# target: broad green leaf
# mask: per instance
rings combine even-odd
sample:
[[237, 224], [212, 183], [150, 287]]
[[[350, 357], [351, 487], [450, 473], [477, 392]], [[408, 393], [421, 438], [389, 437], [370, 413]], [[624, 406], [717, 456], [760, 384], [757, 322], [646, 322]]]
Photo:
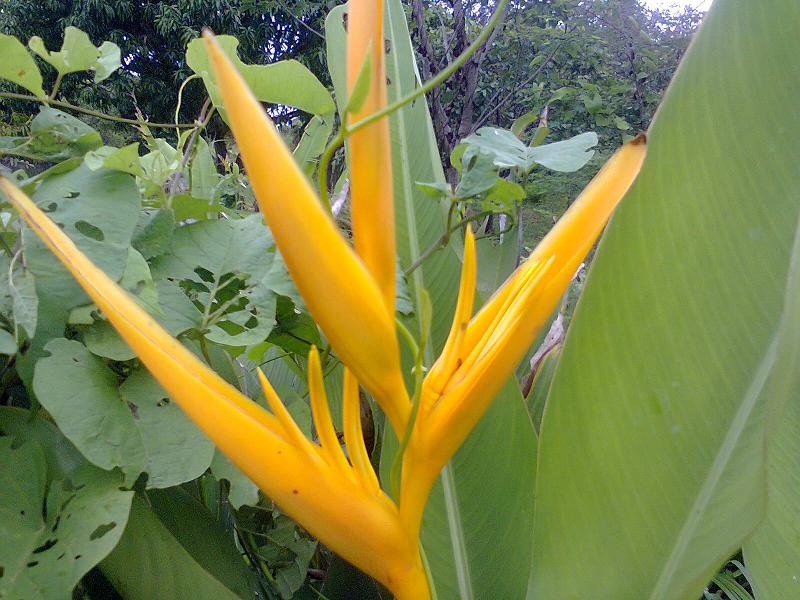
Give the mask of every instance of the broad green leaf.
[[84, 457], [50, 420], [46, 420], [40, 416], [35, 416], [30, 410], [3, 405], [0, 409], [0, 435], [14, 437], [14, 445], [18, 446], [28, 441], [33, 441], [43, 450], [47, 468], [47, 479], [51, 481], [71, 478], [78, 469], [88, 464]]
[[565, 140], [536, 146], [529, 149], [529, 156], [532, 161], [551, 170], [566, 172], [576, 171], [585, 166], [594, 155], [594, 150], [590, 149], [598, 144], [597, 134], [593, 132], [586, 132]]
[[519, 168], [526, 172], [538, 164], [552, 170], [566, 172], [576, 171], [585, 165], [595, 153], [590, 149], [598, 143], [597, 135], [592, 132], [583, 133], [563, 141], [533, 147], [529, 147], [510, 131], [491, 127], [483, 127], [462, 141], [468, 146], [461, 160], [465, 163], [478, 153], [487, 153], [491, 155], [497, 168]]
[[526, 398], [529, 414], [536, 430], [541, 432], [541, 424], [548, 394], [558, 361], [560, 354], [560, 348], [555, 347], [543, 357], [534, 376], [530, 389]]
[[0, 64], [0, 78], [8, 80], [23, 87], [39, 97], [45, 97], [46, 95], [42, 88], [42, 77], [33, 57], [29, 53], [23, 44], [13, 36], [5, 34], [0, 34], [0, 54], [4, 58]]
[[237, 509], [244, 505], [249, 505], [253, 506], [258, 503], [259, 495], [258, 487], [245, 475], [223, 454], [217, 450], [214, 454], [210, 468], [213, 475], [220, 480], [227, 480], [230, 486], [229, 499], [230, 505]]
[[[37, 204], [54, 220], [60, 224], [80, 249], [112, 278], [117, 279], [121, 276], [127, 263], [128, 250], [139, 210], [139, 197], [131, 177], [124, 174], [104, 170], [93, 172], [83, 166], [69, 172], [51, 177], [42, 182], [33, 197]], [[67, 272], [36, 237], [25, 228], [23, 235], [23, 240], [26, 262], [36, 279], [36, 285], [41, 298], [44, 292], [43, 284], [57, 277], [63, 279], [63, 288], [80, 289]], [[74, 306], [86, 297], [81, 291], [71, 296]], [[54, 293], [51, 288], [46, 293]]]
[[175, 220], [174, 213], [168, 207], [158, 209], [146, 209], [140, 212], [139, 217], [133, 236], [131, 244], [137, 250], [147, 259], [152, 259], [166, 252], [171, 244]]
[[[800, 21], [800, 5], [780, 0], [717, 0], [712, 6], [671, 85], [651, 129], [649, 155], [638, 180], [616, 214], [599, 249], [568, 334], [545, 411], [540, 446], [531, 598], [696, 600], [719, 566], [740, 546], [765, 516], [765, 416], [774, 378], [786, 377], [779, 351], [783, 313], [796, 315], [798, 305], [786, 303], [787, 276], [798, 227], [800, 114], [795, 107], [800, 87], [800, 41], [793, 25]], [[743, 141], [741, 122], [761, 122]]]
[[29, 339], [35, 335], [37, 323], [37, 313], [39, 300], [36, 292], [35, 281], [29, 269], [17, 262], [13, 270], [7, 260], [2, 266], [7, 268], [3, 271], [8, 274], [8, 296], [11, 302], [10, 311], [13, 317], [15, 338], [19, 339], [23, 330]]
[[157, 279], [156, 284], [159, 306], [162, 314], [156, 317], [160, 324], [174, 336], [181, 334], [195, 327], [201, 317], [198, 309], [180, 288], [178, 283], [163, 279]]
[[527, 128], [539, 118], [539, 111], [530, 111], [514, 120], [510, 129], [515, 136], [521, 139]]
[[[214, 38], [234, 63], [250, 87], [257, 99], [263, 102], [292, 106], [315, 115], [326, 115], [334, 112], [335, 106], [330, 94], [322, 83], [304, 66], [296, 60], [286, 60], [266, 65], [246, 65], [239, 59], [237, 49], [240, 42], [233, 36], [221, 35]], [[214, 104], [224, 116], [225, 112], [218, 89], [212, 74], [203, 39], [195, 39], [189, 43], [186, 53], [187, 64], [196, 73], [202, 76]]]
[[524, 199], [526, 194], [522, 186], [515, 182], [500, 178], [498, 178], [490, 188], [486, 192], [485, 196], [480, 202], [480, 206], [482, 210], [500, 213], [513, 214], [518, 203]]
[[204, 473], [211, 463], [214, 453], [214, 445], [177, 406], [146, 370], [140, 368], [134, 371], [119, 388], [119, 396], [130, 409], [147, 455], [148, 488], [165, 488], [195, 479]]
[[460, 165], [459, 169], [460, 179], [455, 191], [455, 197], [465, 199], [482, 194], [491, 188], [498, 179], [499, 166], [495, 162], [495, 156], [493, 152], [483, 151], [479, 146], [470, 146], [464, 145], [464, 151], [460, 158]]
[[101, 360], [94, 356], [79, 342], [61, 338], [50, 341], [44, 348], [50, 355], [37, 361], [33, 381], [33, 388], [37, 398], [48, 411], [63, 433], [83, 454], [90, 462], [103, 469], [122, 468], [131, 484], [144, 469], [147, 462], [146, 452], [132, 415], [132, 408], [121, 399], [117, 385], [117, 377]]
[[114, 43], [106, 41], [99, 47], [95, 47], [85, 32], [69, 25], [65, 30], [64, 40], [60, 51], [48, 51], [40, 37], [36, 36], [30, 39], [28, 45], [37, 54], [56, 69], [61, 75], [90, 69], [95, 72], [94, 79], [95, 83], [102, 81], [121, 66], [121, 53], [119, 47]]
[[195, 142], [194, 153], [190, 168], [191, 184], [191, 192], [193, 197], [213, 201], [215, 194], [215, 190], [220, 179], [209, 145], [202, 137], [198, 137]]
[[[94, 172], [83, 165], [65, 173], [54, 174], [41, 182], [32, 197], [36, 203], [61, 225], [82, 252], [114, 279], [120, 279], [127, 263], [131, 237], [138, 215], [140, 200], [132, 177], [122, 173], [103, 170]], [[23, 253], [27, 267], [34, 277], [38, 303], [36, 334], [28, 351], [18, 363], [21, 376], [27, 382], [32, 377], [33, 365], [41, 354], [43, 346], [50, 339], [63, 336], [68, 314], [74, 307], [89, 303], [86, 295], [68, 272], [36, 236], [27, 227], [23, 229]]]
[[5, 330], [0, 329], [0, 354], [7, 355], [14, 355], [17, 351], [17, 344], [13, 334]]
[[[177, 335], [191, 328], [191, 323], [184, 327], [174, 319], [174, 309], [168, 296], [163, 304], [159, 299], [158, 288], [150, 272], [150, 267], [140, 253], [131, 248], [128, 254], [128, 259], [119, 282], [121, 287], [131, 293], [142, 306], [146, 310], [173, 335]], [[83, 330], [83, 342], [92, 354], [118, 361], [132, 360], [136, 355], [107, 320], [101, 319], [96, 320], [92, 318]], [[185, 296], [181, 294], [188, 304], [181, 306], [183, 312], [176, 316], [197, 316], [197, 310]], [[160, 284], [169, 289], [172, 282], [163, 279]], [[77, 324], [73, 310], [71, 323]], [[91, 305], [95, 315], [97, 311], [96, 306]], [[167, 291], [167, 296], [172, 295]]]
[[69, 481], [63, 480], [48, 482], [46, 457], [41, 447], [34, 440], [15, 447], [10, 437], [1, 437], [0, 442], [0, 536], [4, 540], [0, 547], [0, 564], [3, 568], [0, 584], [0, 597], [30, 600], [67, 600], [81, 577], [110, 552], [119, 539], [126, 524], [133, 492], [120, 491], [121, 480], [120, 476], [85, 465], [74, 472]]
[[[529, 567], [535, 461], [535, 436], [517, 385], [511, 381], [495, 400], [490, 410], [450, 464], [446, 467], [430, 499], [423, 524], [422, 543], [433, 572], [439, 600], [523, 597]], [[431, 199], [415, 185], [416, 181], [445, 183], [443, 172], [425, 101], [419, 99], [395, 113], [390, 120], [392, 136], [394, 191], [399, 262], [406, 269], [444, 232], [447, 205]], [[429, 292], [434, 308], [433, 345], [425, 359], [430, 363], [438, 352], [448, 332], [458, 287], [460, 239], [456, 234], [452, 245], [438, 252], [412, 273], [407, 282], [418, 307], [423, 286]], [[390, 102], [411, 92], [420, 84], [402, 4], [397, 0], [389, 0], [384, 21], [388, 42], [387, 69]], [[346, 103], [344, 63], [344, 6], [330, 12], [326, 22], [329, 63], [338, 101]], [[391, 464], [395, 440], [385, 433], [381, 463]]]
[[315, 171], [318, 160], [325, 148], [332, 132], [333, 125], [331, 116], [325, 118], [318, 116], [314, 116], [309, 122], [304, 129], [300, 140], [294, 151], [294, 155], [296, 160], [302, 167], [309, 176]]
[[743, 546], [743, 552], [749, 576], [758, 600], [780, 600], [797, 596], [800, 591], [800, 470], [800, 405], [796, 392], [800, 383], [800, 319], [798, 315], [800, 304], [800, 245], [796, 239], [789, 273], [783, 318], [778, 336], [775, 364], [766, 388], [769, 402], [767, 428], [767, 501], [766, 516]]
[[83, 332], [83, 342], [88, 350], [94, 355], [103, 358], [107, 358], [116, 361], [125, 361], [132, 360], [136, 355], [107, 321], [103, 320], [98, 320], [90, 324]]
[[448, 183], [440, 182], [415, 182], [415, 185], [427, 195], [432, 198], [440, 200], [450, 198], [453, 194], [450, 186]]
[[[521, 233], [518, 226], [514, 226], [498, 240], [496, 235], [476, 240], [477, 262], [478, 269], [477, 278], [477, 293], [483, 298], [489, 298], [504, 282], [517, 266], [520, 256], [520, 243]], [[475, 232], [480, 235], [485, 233], [485, 228], [480, 228]]]
[[120, 171], [134, 175], [141, 176], [145, 175], [140, 163], [139, 150], [139, 143], [136, 142], [120, 148], [116, 148], [109, 146], [103, 146], [94, 151], [87, 153], [84, 159], [88, 167], [93, 170], [97, 170], [101, 168]]
[[105, 469], [121, 467], [129, 481], [133, 481], [143, 471], [148, 474], [147, 486], [151, 488], [176, 485], [199, 477], [211, 465], [213, 445], [169, 398], [147, 372], [140, 369], [134, 370], [119, 388], [116, 374], [78, 342], [56, 338], [44, 348], [52, 355], [37, 361], [33, 386], [39, 400], [52, 416], [65, 436], [94, 464]]
[[30, 136], [21, 137], [0, 136], [0, 154], [8, 154], [36, 160], [45, 160], [54, 162], [82, 156], [89, 151], [99, 148], [102, 144], [102, 140], [98, 132], [78, 119], [61, 111], [43, 105], [31, 124]]
[[227, 346], [246, 346], [266, 340], [274, 324], [276, 297], [273, 286], [281, 287], [286, 276], [272, 269], [276, 254], [272, 238], [260, 215], [256, 214], [243, 219], [223, 220], [206, 220], [179, 228], [174, 233], [171, 250], [157, 259], [153, 266], [155, 278], [171, 278], [184, 281], [189, 285], [196, 300], [203, 309], [203, 315], [197, 327], [203, 329], [207, 339]]
[[180, 489], [152, 490], [143, 498], [137, 495], [133, 500], [128, 525], [117, 547], [101, 564], [102, 571], [120, 594], [127, 600], [150, 600], [154, 598], [190, 598], [194, 600], [247, 600], [254, 597], [252, 575], [234, 544], [233, 537], [220, 528], [203, 506]]

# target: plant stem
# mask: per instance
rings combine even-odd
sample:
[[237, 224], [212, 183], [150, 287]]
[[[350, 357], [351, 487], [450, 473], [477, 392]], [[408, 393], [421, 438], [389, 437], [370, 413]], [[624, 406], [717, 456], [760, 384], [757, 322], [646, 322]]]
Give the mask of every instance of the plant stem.
[[424, 95], [445, 81], [465, 64], [471, 57], [487, 40], [501, 19], [507, 4], [509, 0], [499, 0], [492, 16], [478, 37], [448, 66], [411, 93], [399, 99], [380, 110], [348, 126], [348, 133], [352, 133], [407, 105], [419, 97]]
[[178, 124], [179, 114], [180, 109], [182, 105], [182, 97], [184, 89], [187, 84], [194, 79], [200, 78], [201, 76], [195, 73], [184, 80], [181, 84], [178, 91], [177, 102], [175, 111], [174, 116], [174, 121], [176, 125]]
[[52, 102], [55, 98], [58, 91], [63, 78], [63, 73], [59, 72], [56, 78], [51, 92], [48, 98], [48, 102]]
[[343, 143], [346, 135], [350, 132], [343, 125], [335, 137], [328, 145], [320, 158], [317, 175], [318, 179], [318, 191], [321, 202], [328, 212], [332, 213], [328, 190], [328, 172], [329, 164], [334, 154]]
[[211, 368], [212, 364], [205, 336], [202, 332], [199, 336], [199, 343], [202, 355], [207, 363]]
[[334, 154], [350, 134], [392, 113], [422, 96], [445, 81], [465, 64], [471, 57], [486, 41], [502, 18], [508, 0], [499, 0], [492, 16], [478, 37], [448, 66], [411, 93], [399, 99], [376, 112], [351, 125], [344, 123], [335, 137], [327, 146], [320, 159], [318, 171], [318, 189], [321, 201], [330, 213], [330, 203], [327, 186], [328, 166]]
[[491, 211], [484, 211], [463, 219], [452, 225], [450, 223], [452, 212], [452, 208], [457, 203], [453, 202], [451, 206], [451, 210], [448, 214], [447, 228], [440, 238], [425, 250], [403, 273], [406, 278], [435, 252], [447, 246], [451, 234], [461, 227], [471, 222], [479, 220], [495, 213]]
[[114, 116], [87, 108], [71, 104], [69, 102], [47, 99], [31, 95], [8, 92], [0, 92], [0, 98], [5, 98], [23, 101], [28, 101], [57, 107], [96, 117], [102, 119], [131, 125], [142, 126], [142, 125], [155, 128], [169, 128], [174, 129], [195, 127], [195, 123], [182, 123], [178, 124], [172, 123], [157, 123], [146, 121]]

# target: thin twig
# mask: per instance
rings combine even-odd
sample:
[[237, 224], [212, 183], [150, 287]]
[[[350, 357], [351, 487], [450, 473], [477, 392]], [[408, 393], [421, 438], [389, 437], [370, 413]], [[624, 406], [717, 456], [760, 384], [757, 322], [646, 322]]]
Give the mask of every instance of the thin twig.
[[566, 41], [562, 40], [538, 67], [522, 82], [514, 87], [503, 99], [498, 102], [494, 102], [502, 91], [502, 87], [485, 103], [488, 108], [485, 111], [476, 121], [472, 128], [475, 131], [486, 122], [490, 114], [498, 110], [519, 90], [535, 79], [554, 57], [557, 52]]
[[149, 127], [170, 129], [195, 127], [195, 124], [183, 123], [179, 124], [171, 123], [159, 123], [114, 116], [87, 108], [75, 105], [65, 101], [52, 100], [31, 95], [8, 92], [0, 92], [0, 98], [5, 98], [23, 101], [35, 102], [41, 104], [45, 104], [85, 114], [106, 120], [138, 126], [144, 125]]

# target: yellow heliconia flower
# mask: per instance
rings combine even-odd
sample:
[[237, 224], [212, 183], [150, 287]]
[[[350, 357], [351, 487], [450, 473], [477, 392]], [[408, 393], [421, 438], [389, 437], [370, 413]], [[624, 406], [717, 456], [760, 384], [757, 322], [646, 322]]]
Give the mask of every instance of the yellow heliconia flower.
[[[344, 454], [331, 420], [317, 349], [311, 351], [308, 362], [308, 383], [312, 413], [319, 444], [305, 438], [261, 371], [259, 376], [270, 411], [264, 410], [218, 376], [152, 319], [131, 297], [81, 253], [59, 227], [11, 182], [0, 178], [0, 187], [27, 223], [65, 265], [162, 386], [214, 443], [287, 513], [332, 550], [384, 584], [401, 600], [427, 600], [431, 593], [419, 550], [419, 532], [425, 504], [435, 479], [487, 409], [557, 305], [570, 280], [638, 172], [647, 151], [643, 135], [624, 146], [607, 163], [535, 251], [473, 316], [476, 269], [475, 241], [471, 231], [466, 231], [460, 288], [453, 323], [443, 351], [426, 376], [402, 461], [399, 496], [395, 501], [383, 491], [364, 445], [360, 419], [359, 382], [375, 398], [400, 439], [408, 428], [413, 406], [404, 382], [395, 327], [394, 300], [395, 259], [389, 130], [385, 119], [366, 127], [348, 140], [353, 199], [354, 250], [323, 207], [268, 116], [226, 56], [209, 35], [207, 46], [229, 118], [259, 205], [292, 276], [311, 313], [345, 366], [343, 397]], [[350, 85], [370, 54], [371, 87], [356, 120], [386, 106], [381, 0], [351, 0], [348, 23], [348, 76]]]

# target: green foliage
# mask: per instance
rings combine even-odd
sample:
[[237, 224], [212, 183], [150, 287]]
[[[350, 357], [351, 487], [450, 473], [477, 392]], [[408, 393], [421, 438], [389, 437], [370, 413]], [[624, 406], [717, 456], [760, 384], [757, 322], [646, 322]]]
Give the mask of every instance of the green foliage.
[[64, 32], [64, 40], [60, 51], [50, 51], [46, 49], [44, 42], [40, 37], [34, 36], [29, 40], [28, 45], [36, 54], [56, 69], [60, 76], [75, 72], [89, 70], [94, 71], [94, 83], [100, 83], [121, 66], [121, 53], [119, 48], [116, 44], [107, 41], [102, 43], [98, 48], [94, 46], [86, 33], [74, 27], [67, 27]]
[[[25, 41], [37, 35], [45, 48], [71, 47], [78, 36], [68, 26], [80, 29], [92, 40], [116, 45], [124, 60], [120, 71], [97, 86], [89, 79], [75, 75], [66, 76], [61, 87], [61, 94], [73, 101], [117, 115], [134, 115], [137, 108], [154, 121], [173, 122], [177, 100], [178, 84], [191, 74], [185, 55], [186, 47], [206, 26], [219, 34], [235, 34], [241, 43], [240, 50], [245, 61], [261, 65], [292, 58], [300, 60], [318, 77], [326, 77], [321, 49], [323, 40], [315, 31], [320, 29], [326, 3], [315, 0], [288, 3], [283, 0], [218, 0], [211, 2], [192, 0], [139, 2], [134, 0], [94, 0], [90, 2], [72, 3], [55, 0], [20, 0], [4, 4], [0, 17], [0, 31]], [[191, 120], [199, 111], [205, 96], [203, 87], [194, 83], [185, 88], [180, 112], [185, 120]], [[56, 73], [45, 64], [45, 81], [52, 82]], [[43, 96], [34, 82], [30, 92]], [[89, 45], [82, 39], [80, 45], [89, 54]], [[101, 66], [94, 74], [99, 77], [105, 67]]]
[[0, 580], [0, 596], [41, 600], [66, 598], [84, 574], [107, 555], [118, 542], [127, 522], [133, 492], [121, 490], [122, 479], [118, 472], [108, 472], [89, 465], [52, 424], [38, 418], [31, 418], [19, 409], [0, 407], [0, 460], [0, 533], [4, 541], [0, 548], [0, 564], [3, 568], [3, 576]]
[[[765, 422], [780, 413], [782, 403], [796, 401], [796, 245], [798, 208], [795, 140], [800, 131], [792, 94], [769, 83], [782, 76], [798, 45], [790, 27], [775, 29], [770, 24], [795, 22], [800, 16], [796, 3], [778, 1], [753, 3], [733, 1], [715, 3], [674, 80], [650, 132], [649, 157], [633, 189], [617, 213], [599, 249], [574, 318], [552, 386], [542, 425], [531, 594], [536, 597], [697, 598], [716, 570], [755, 531], [758, 537], [766, 509], [778, 519], [789, 513], [767, 495], [764, 450], [777, 439]], [[742, 146], [738, 124], [765, 113], [781, 116], [760, 128]], [[766, 564], [776, 579], [788, 583], [795, 568], [774, 557], [772, 544]]]
[[212, 516], [201, 503], [182, 490], [176, 489], [171, 491], [151, 492], [145, 497], [135, 497], [131, 508], [130, 521], [120, 542], [111, 554], [103, 561], [101, 568], [112, 584], [127, 600], [141, 600], [163, 597], [191, 597], [200, 600], [235, 600], [254, 597], [254, 582], [232, 541], [218, 526]]
[[[308, 587], [306, 571], [321, 560], [316, 544], [271, 505], [174, 404], [37, 236], [3, 211], [3, 241], [7, 251], [0, 260], [0, 352], [3, 356], [3, 401], [19, 408], [0, 408], [1, 448], [7, 461], [25, 462], [31, 488], [23, 493], [16, 484], [0, 490], [0, 504], [9, 513], [4, 539], [19, 539], [24, 552], [0, 557], [2, 590], [33, 598], [66, 597], [85, 573], [117, 548], [101, 565], [106, 578], [126, 597], [148, 597], [174, 588], [175, 596], [246, 597], [257, 587], [265, 597], [290, 598]], [[261, 216], [251, 212], [252, 198], [233, 146], [201, 137], [205, 122], [171, 140], [142, 126], [135, 140], [122, 146], [106, 145], [97, 130], [83, 120], [44, 105], [24, 135], [1, 138], [4, 154], [57, 164], [32, 176], [20, 169], [12, 176], [95, 263], [128, 290], [149, 313], [230, 381], [262, 401], [254, 371], [261, 361], [279, 361], [300, 374], [310, 343], [324, 346], [316, 327], [303, 308]], [[292, 61], [265, 66], [243, 66], [267, 100], [294, 105], [322, 115], [311, 123], [322, 135], [307, 131], [312, 141], [297, 149], [311, 170], [330, 132], [333, 103], [328, 90], [304, 67]], [[45, 56], [62, 74], [89, 68], [101, 71], [102, 52], [81, 32], [69, 28], [62, 50]], [[74, 533], [69, 528], [50, 550], [62, 500], [70, 492], [83, 514]], [[309, 408], [305, 397], [280, 390], [290, 412], [311, 436]], [[55, 549], [70, 547], [70, 569], [60, 569]], [[20, 526], [18, 505], [38, 502], [37, 509]], [[332, 356], [326, 366], [341, 387], [341, 372]], [[190, 481], [203, 493], [193, 498], [180, 486]], [[133, 492], [138, 492], [129, 526], [125, 526]], [[31, 520], [46, 508], [47, 522]], [[31, 55], [17, 57], [23, 67]], [[4, 473], [22, 472], [12, 465]], [[233, 38], [222, 39], [234, 49]]]
[[[268, 65], [245, 65], [238, 56], [239, 40], [231, 36], [219, 36], [215, 39], [236, 66], [257, 98], [264, 102], [292, 106], [316, 115], [325, 115], [334, 111], [335, 106], [326, 88], [306, 67], [294, 60], [276, 62]], [[212, 75], [207, 55], [202, 40], [194, 40], [188, 45], [186, 53], [187, 65], [197, 74], [202, 76], [213, 103], [220, 111], [224, 111], [219, 91]]]
[[34, 60], [20, 41], [13, 36], [5, 34], [0, 34], [0, 51], [5, 59], [0, 67], [0, 78], [8, 80], [21, 86], [30, 91], [35, 95], [41, 97], [45, 96], [42, 86], [42, 78], [39, 70]]
[[0, 136], [0, 153], [37, 160], [62, 161], [72, 157], [80, 157], [90, 150], [94, 150], [102, 145], [102, 139], [97, 131], [80, 120], [66, 113], [43, 105], [31, 123], [29, 136]]
[[[773, 81], [799, 81], [791, 26], [800, 16], [791, 2], [718, 0], [650, 131], [650, 160], [603, 242], [564, 347], [546, 354], [525, 399], [512, 379], [437, 483], [426, 512], [421, 540], [439, 598], [525, 598], [613, 598], [750, 599], [767, 600], [795, 597], [798, 565], [797, 376], [796, 143], [799, 132], [791, 84], [778, 90]], [[37, 237], [0, 206], [0, 540], [0, 595], [34, 600], [67, 597], [90, 569], [127, 598], [375, 598], [382, 592], [345, 568], [276, 508], [180, 411]], [[538, 238], [612, 146], [647, 124], [698, 15], [647, 12], [636, 1], [515, 1], [475, 91], [476, 119], [451, 158], [457, 176], [446, 182], [426, 105], [420, 99], [391, 115], [398, 250], [398, 314], [413, 332], [425, 329], [422, 300], [429, 295], [434, 311], [428, 362], [445, 341], [458, 285], [461, 220], [477, 222], [480, 300], [486, 300], [517, 264], [519, 213]], [[24, 165], [12, 176], [95, 263], [130, 292], [153, 317], [242, 392], [262, 402], [254, 369], [263, 368], [302, 429], [313, 437], [303, 377], [308, 348], [327, 345], [299, 298], [253, 200], [233, 142], [213, 138], [206, 111], [195, 126], [174, 134], [142, 126], [116, 139], [92, 122], [45, 105], [29, 123], [15, 121], [0, 142], [2, 155], [45, 163], [45, 170]], [[336, 105], [320, 79], [321, 46], [306, 26], [319, 27], [322, 2], [175, 2], [91, 2], [78, 12], [68, 3], [14, 3], [0, 11], [0, 26], [31, 42], [47, 81], [66, 74], [61, 93], [133, 114], [127, 92], [136, 88], [146, 113], [172, 121], [178, 82], [195, 72], [178, 113], [196, 117], [206, 96], [223, 112], [197, 32], [203, 24], [238, 36], [218, 38], [262, 101], [298, 108], [311, 116], [304, 129], [283, 127], [309, 177], [332, 132]], [[400, 98], [420, 85], [402, 3], [391, 0], [386, 16], [389, 99]], [[46, 97], [36, 60], [15, 37], [2, 34], [0, 78]], [[327, 16], [328, 59], [340, 116], [360, 101], [344, 93], [344, 6]], [[425, 15], [436, 50], [446, 55], [451, 9], [427, 2]], [[387, 474], [398, 444], [375, 412], [376, 460]], [[342, 365], [326, 352], [324, 368], [333, 411], [340, 404]], [[440, 91], [454, 115], [465, 106], [454, 86]], [[465, 25], [474, 31], [493, 3], [479, 2]], [[743, 545], [747, 567], [736, 561], [713, 574]], [[742, 146], [741, 122], [761, 123]], [[95, 81], [68, 75], [93, 69]], [[311, 68], [283, 59], [299, 54]], [[329, 576], [324, 587], [308, 574]]]

